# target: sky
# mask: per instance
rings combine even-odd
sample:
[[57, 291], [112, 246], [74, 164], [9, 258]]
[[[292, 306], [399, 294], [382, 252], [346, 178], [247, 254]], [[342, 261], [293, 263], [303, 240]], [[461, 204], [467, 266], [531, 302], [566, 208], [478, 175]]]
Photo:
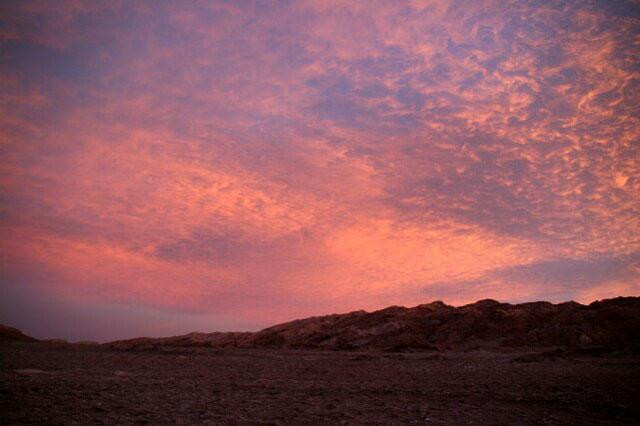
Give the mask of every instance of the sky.
[[255, 330], [294, 318], [398, 305], [412, 306], [437, 300], [460, 306], [486, 297], [512, 303], [538, 300], [583, 302], [640, 292], [640, 2], [619, 0], [551, 1], [464, 0], [408, 1], [39, 1], [2, 1], [0, 8], [0, 321], [36, 337], [102, 341], [139, 336], [162, 336], [198, 331]]

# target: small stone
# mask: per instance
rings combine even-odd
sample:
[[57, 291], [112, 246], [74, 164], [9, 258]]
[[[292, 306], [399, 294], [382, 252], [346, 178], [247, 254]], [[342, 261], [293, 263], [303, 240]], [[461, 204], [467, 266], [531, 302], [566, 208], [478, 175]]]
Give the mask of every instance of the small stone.
[[579, 340], [580, 344], [587, 345], [592, 343], [593, 342], [592, 338], [587, 335], [584, 333], [583, 333], [579, 336]]
[[45, 371], [38, 369], [19, 369], [14, 371], [17, 371], [15, 372], [21, 375], [32, 375], [46, 373]]

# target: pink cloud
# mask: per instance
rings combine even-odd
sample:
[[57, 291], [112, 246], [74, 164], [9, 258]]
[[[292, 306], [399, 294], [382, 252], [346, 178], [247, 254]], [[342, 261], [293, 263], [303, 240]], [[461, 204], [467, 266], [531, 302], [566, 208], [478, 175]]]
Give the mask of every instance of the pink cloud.
[[[173, 315], [194, 315], [184, 326], [258, 327], [299, 316], [399, 304], [418, 304], [434, 297], [461, 304], [482, 297], [512, 300], [601, 297], [638, 292], [638, 276], [627, 261], [640, 252], [638, 140], [638, 72], [632, 59], [637, 46], [637, 14], [609, 6], [504, 4], [500, 2], [377, 2], [314, 2], [175, 5], [170, 3], [109, 4], [29, 2], [3, 6], [3, 47], [6, 59], [0, 67], [2, 153], [2, 287], [9, 293], [40, 300], [51, 293], [75, 306], [135, 306], [160, 313], [159, 325]], [[601, 278], [578, 284], [572, 262], [601, 272]], [[5, 321], [21, 322], [21, 316], [14, 314]]]

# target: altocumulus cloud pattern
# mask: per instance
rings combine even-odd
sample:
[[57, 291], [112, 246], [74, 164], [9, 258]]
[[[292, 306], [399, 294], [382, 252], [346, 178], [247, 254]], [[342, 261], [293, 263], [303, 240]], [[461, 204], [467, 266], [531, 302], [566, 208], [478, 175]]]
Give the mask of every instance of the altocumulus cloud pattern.
[[441, 299], [454, 305], [488, 297], [515, 302], [539, 299], [588, 301], [640, 291], [640, 4], [636, 1], [367, 1], [55, 2], [3, 2], [0, 8], [1, 175], [1, 320], [14, 323], [31, 334], [110, 338], [200, 330], [253, 329], [300, 316]]

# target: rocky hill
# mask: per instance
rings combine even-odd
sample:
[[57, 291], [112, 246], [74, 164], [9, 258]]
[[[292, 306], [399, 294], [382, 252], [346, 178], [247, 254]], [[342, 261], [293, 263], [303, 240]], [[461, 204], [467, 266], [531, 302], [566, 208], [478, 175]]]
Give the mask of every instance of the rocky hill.
[[439, 301], [410, 308], [395, 306], [373, 312], [359, 311], [302, 319], [281, 324], [253, 333], [192, 333], [187, 335], [157, 339], [141, 338], [112, 342], [104, 345], [117, 349], [151, 349], [161, 347], [193, 346], [251, 348], [294, 348], [301, 349], [394, 351], [411, 350], [461, 350], [479, 348], [589, 348], [640, 350], [640, 297], [620, 297], [584, 305], [574, 302], [555, 304], [544, 302], [516, 304], [500, 303], [493, 300], [485, 300], [459, 307], [449, 306]]
[[21, 341], [26, 342], [30, 341], [33, 342], [37, 341], [36, 339], [31, 337], [24, 334], [18, 329], [0, 324], [0, 341]]

